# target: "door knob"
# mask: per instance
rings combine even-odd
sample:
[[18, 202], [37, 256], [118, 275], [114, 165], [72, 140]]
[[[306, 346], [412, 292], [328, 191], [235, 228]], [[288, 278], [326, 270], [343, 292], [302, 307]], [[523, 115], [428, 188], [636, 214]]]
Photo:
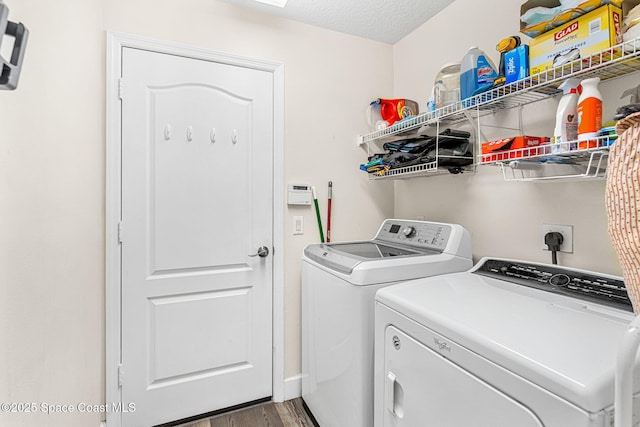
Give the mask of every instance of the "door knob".
[[262, 247], [258, 248], [257, 253], [248, 255], [251, 257], [253, 257], [258, 256], [262, 258], [267, 257], [269, 254], [269, 248], [265, 246], [260, 246]]

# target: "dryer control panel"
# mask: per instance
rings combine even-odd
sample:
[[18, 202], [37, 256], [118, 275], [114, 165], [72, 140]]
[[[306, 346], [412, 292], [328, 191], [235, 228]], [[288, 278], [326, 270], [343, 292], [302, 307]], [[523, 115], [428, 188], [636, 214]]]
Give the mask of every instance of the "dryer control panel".
[[448, 224], [421, 221], [399, 220], [393, 220], [391, 219], [384, 222], [376, 235], [375, 240], [380, 240], [393, 243], [407, 244], [426, 249], [442, 251], [446, 248], [452, 233], [452, 226]]
[[486, 258], [480, 261], [473, 272], [477, 274], [485, 275], [514, 283], [568, 296], [601, 303], [629, 311], [633, 311], [624, 282], [617, 278], [587, 271], [561, 267], [556, 265], [537, 264], [511, 260]]

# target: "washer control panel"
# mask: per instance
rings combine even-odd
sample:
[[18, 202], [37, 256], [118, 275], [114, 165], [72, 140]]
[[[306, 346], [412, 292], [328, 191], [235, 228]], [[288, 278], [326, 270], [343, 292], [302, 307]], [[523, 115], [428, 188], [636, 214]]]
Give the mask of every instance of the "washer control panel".
[[624, 282], [618, 279], [591, 272], [565, 268], [554, 265], [546, 265], [499, 259], [486, 259], [477, 266], [474, 273], [496, 278], [518, 284], [586, 300], [590, 300], [630, 311], [633, 311]]
[[374, 240], [380, 240], [393, 243], [407, 244], [426, 249], [443, 251], [446, 247], [452, 234], [452, 229], [451, 225], [433, 222], [400, 220], [386, 220], [381, 227]]

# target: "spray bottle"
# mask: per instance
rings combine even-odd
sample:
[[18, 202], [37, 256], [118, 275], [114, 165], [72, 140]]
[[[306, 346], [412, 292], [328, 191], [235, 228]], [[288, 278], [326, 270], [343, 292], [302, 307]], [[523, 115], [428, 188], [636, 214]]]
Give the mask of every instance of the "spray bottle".
[[602, 96], [598, 88], [598, 85], [600, 81], [600, 77], [594, 77], [582, 81], [578, 87], [578, 92], [580, 95], [578, 101], [578, 133], [579, 149], [597, 148], [598, 144], [597, 136], [602, 126]]
[[577, 88], [581, 82], [577, 79], [570, 78], [564, 81], [559, 87], [564, 93], [559, 103], [556, 114], [556, 121], [552, 143], [552, 153], [559, 153], [567, 151], [571, 149], [576, 149], [575, 144], [568, 144], [569, 141], [576, 141], [578, 137], [578, 120], [577, 111], [578, 99]]

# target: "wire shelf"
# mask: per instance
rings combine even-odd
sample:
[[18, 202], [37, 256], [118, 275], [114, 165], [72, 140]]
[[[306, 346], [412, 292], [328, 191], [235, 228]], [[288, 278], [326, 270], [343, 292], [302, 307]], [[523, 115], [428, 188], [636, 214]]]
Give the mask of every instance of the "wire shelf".
[[479, 164], [486, 165], [509, 162], [515, 160], [534, 160], [542, 163], [549, 160], [559, 163], [563, 163], [582, 160], [590, 155], [594, 150], [599, 151], [608, 150], [609, 146], [613, 144], [618, 135], [608, 135], [590, 139], [587, 141], [570, 141], [552, 145], [548, 143], [541, 145], [531, 147], [501, 151], [496, 151], [479, 155], [478, 160]]
[[[606, 171], [609, 147], [615, 141], [616, 135], [610, 135], [584, 141], [570, 141], [562, 144], [552, 145], [547, 144], [536, 147], [511, 150], [500, 153], [484, 154], [480, 155], [480, 164], [500, 165], [505, 181], [545, 181], [561, 179], [566, 180], [602, 179], [606, 178]], [[490, 157], [491, 161], [482, 161]]]
[[[459, 122], [475, 120], [500, 110], [518, 107], [552, 97], [560, 92], [558, 88], [567, 78], [578, 77], [582, 79], [597, 76], [603, 81], [614, 79], [640, 70], [640, 38], [636, 38], [589, 56], [525, 78], [516, 82], [501, 86], [467, 99], [459, 101], [434, 111], [428, 112], [400, 121], [390, 127], [358, 136], [358, 146], [376, 141], [384, 142], [398, 136], [411, 133], [419, 134], [430, 125], [452, 125]], [[478, 156], [478, 164], [496, 164], [501, 166], [506, 181], [530, 181], [560, 179], [601, 179], [605, 174], [608, 149], [605, 142], [611, 143], [607, 138], [599, 138], [595, 147], [581, 148], [577, 142], [573, 142], [575, 146], [559, 147], [564, 153], [551, 152], [552, 146], [548, 145], [511, 151], [499, 158], [489, 159]], [[399, 179], [450, 174], [449, 169], [432, 163], [389, 170], [375, 174], [370, 174], [370, 179]], [[557, 169], [556, 167], [548, 168], [549, 165], [557, 165], [561, 169], [574, 169], [578, 168], [578, 172], [545, 173], [542, 169]], [[476, 164], [463, 167], [463, 171], [475, 173]], [[478, 133], [481, 125], [478, 120]]]
[[552, 159], [546, 163], [541, 163], [522, 161], [514, 161], [506, 163], [499, 163], [502, 170], [504, 181], [531, 182], [544, 182], [557, 180], [568, 181], [601, 180], [606, 178], [606, 173], [608, 158], [608, 151], [604, 150], [602, 151], [592, 151], [585, 157], [586, 161], [577, 163], [567, 162], [554, 163]]
[[565, 79], [573, 77], [587, 78], [593, 76], [598, 76], [603, 81], [620, 77], [640, 70], [640, 37], [633, 40], [620, 44], [585, 58], [575, 60], [566, 64], [525, 78], [516, 82], [501, 86], [467, 99], [457, 102], [434, 111], [423, 113], [396, 123], [391, 127], [358, 136], [358, 145], [360, 145], [416, 130], [423, 126], [431, 125], [437, 122], [448, 122], [453, 123], [464, 120], [471, 114], [477, 117], [492, 113], [497, 110], [506, 109], [524, 105], [542, 100], [559, 93], [558, 87]]
[[462, 167], [452, 166], [440, 166], [437, 160], [433, 162], [425, 163], [373, 173], [369, 174], [369, 180], [394, 179], [407, 179], [411, 178], [444, 175], [453, 175], [467, 173], [475, 173], [475, 167], [472, 165]]

